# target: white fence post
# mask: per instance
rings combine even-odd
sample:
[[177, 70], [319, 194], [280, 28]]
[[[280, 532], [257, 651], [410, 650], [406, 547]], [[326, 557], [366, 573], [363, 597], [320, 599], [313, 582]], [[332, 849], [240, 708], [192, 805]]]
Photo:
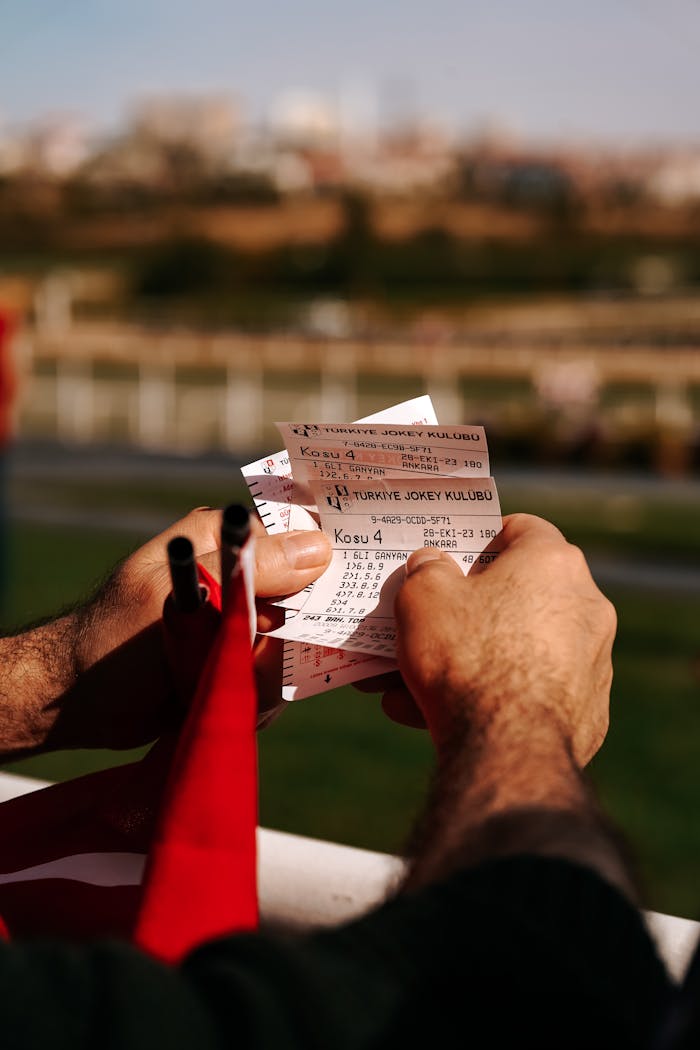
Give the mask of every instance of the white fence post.
[[464, 404], [459, 388], [457, 375], [453, 372], [446, 373], [441, 370], [436, 374], [426, 373], [426, 388], [433, 402], [438, 419], [448, 424], [458, 425], [468, 421], [463, 420]]
[[94, 434], [95, 410], [94, 385], [91, 362], [87, 361], [58, 359], [56, 367], [56, 428], [59, 439], [90, 443]]
[[319, 420], [323, 422], [345, 421], [350, 422], [357, 418], [357, 377], [355, 356], [348, 347], [332, 348], [326, 350], [327, 359], [321, 371], [318, 416]]
[[170, 364], [141, 364], [139, 368], [136, 434], [136, 442], [145, 447], [166, 449], [177, 444], [175, 421], [175, 395], [173, 369]]
[[258, 447], [262, 439], [264, 424], [264, 380], [262, 368], [249, 366], [244, 370], [231, 366], [227, 371], [226, 391], [224, 400], [223, 437], [225, 447], [235, 453]]
[[34, 307], [37, 327], [42, 334], [61, 335], [68, 331], [72, 324], [72, 281], [70, 272], [57, 270], [50, 273], [38, 288], [34, 298]]

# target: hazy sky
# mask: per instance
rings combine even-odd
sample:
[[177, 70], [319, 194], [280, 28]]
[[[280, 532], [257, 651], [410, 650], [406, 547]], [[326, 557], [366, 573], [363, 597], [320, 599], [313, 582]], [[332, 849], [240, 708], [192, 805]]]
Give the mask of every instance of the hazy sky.
[[0, 0], [0, 120], [10, 124], [49, 112], [75, 111], [100, 124], [115, 126], [129, 101], [147, 93], [220, 91], [237, 93], [248, 101], [250, 116], [265, 114], [284, 89], [304, 88], [336, 97], [350, 88], [358, 97], [375, 92], [380, 113], [396, 112], [401, 97], [404, 111], [440, 117], [461, 131], [493, 120], [531, 137], [602, 137], [627, 141], [700, 136], [700, 0], [482, 0], [351, 0], [248, 0], [239, 3], [222, 0]]

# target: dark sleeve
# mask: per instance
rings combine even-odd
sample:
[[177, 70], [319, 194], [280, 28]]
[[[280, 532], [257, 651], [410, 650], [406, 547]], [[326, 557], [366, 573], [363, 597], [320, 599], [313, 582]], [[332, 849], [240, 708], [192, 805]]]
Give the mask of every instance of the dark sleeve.
[[339, 929], [292, 940], [254, 934], [222, 939], [197, 949], [178, 970], [165, 968], [125, 945], [106, 944], [80, 948], [57, 944], [28, 943], [0, 948], [0, 1005], [4, 1046], [72, 1050], [97, 1046], [117, 1050], [206, 1050], [210, 1048], [339, 1049], [407, 1046], [486, 1045], [574, 1047], [646, 1045], [668, 996], [667, 978], [639, 916], [613, 888], [586, 869], [557, 860], [523, 857], [485, 864], [413, 896], [397, 898], [366, 917]]

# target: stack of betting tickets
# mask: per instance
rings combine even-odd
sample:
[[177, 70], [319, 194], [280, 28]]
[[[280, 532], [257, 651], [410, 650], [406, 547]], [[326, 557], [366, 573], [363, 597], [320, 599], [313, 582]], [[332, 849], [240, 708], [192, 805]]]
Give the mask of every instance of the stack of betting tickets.
[[392, 607], [410, 552], [427, 545], [449, 552], [466, 574], [472, 565], [496, 557], [493, 542], [501, 530], [500, 504], [494, 480], [490, 475], [488, 450], [483, 426], [439, 426], [430, 398], [425, 395], [352, 424], [277, 423], [287, 449], [247, 465], [242, 471], [263, 524], [270, 533], [303, 528], [321, 528], [332, 541], [332, 562], [321, 578], [305, 590], [278, 603], [286, 611], [284, 625], [270, 634], [284, 640], [283, 698], [291, 701], [395, 669], [396, 629]]

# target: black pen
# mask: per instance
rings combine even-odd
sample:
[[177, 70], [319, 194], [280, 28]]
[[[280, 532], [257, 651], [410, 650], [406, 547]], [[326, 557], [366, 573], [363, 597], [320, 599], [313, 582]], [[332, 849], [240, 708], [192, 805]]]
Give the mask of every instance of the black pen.
[[241, 550], [249, 539], [251, 531], [249, 510], [241, 504], [230, 504], [224, 509], [221, 530], [221, 571], [222, 587], [225, 592], [230, 578], [238, 569]]
[[172, 586], [172, 593], [174, 606], [179, 612], [192, 613], [198, 610], [202, 603], [202, 591], [199, 582], [193, 545], [189, 539], [183, 536], [178, 536], [169, 541], [167, 549]]

